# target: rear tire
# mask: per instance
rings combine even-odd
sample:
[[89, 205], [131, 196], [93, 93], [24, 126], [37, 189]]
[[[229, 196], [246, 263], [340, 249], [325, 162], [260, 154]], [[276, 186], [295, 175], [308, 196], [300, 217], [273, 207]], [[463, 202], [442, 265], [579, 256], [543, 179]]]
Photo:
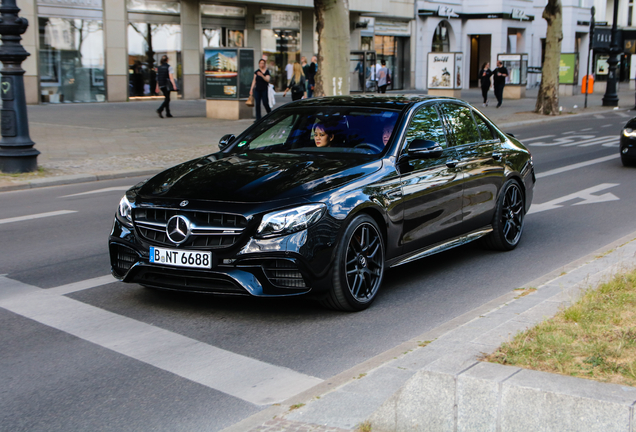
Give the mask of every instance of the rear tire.
[[492, 224], [493, 232], [483, 239], [485, 246], [491, 249], [503, 251], [508, 251], [514, 249], [519, 242], [522, 234], [525, 217], [525, 203], [523, 194], [520, 186], [518, 182], [514, 180], [508, 180], [504, 185], [500, 194]]
[[332, 276], [332, 286], [326, 297], [321, 301], [322, 305], [331, 309], [346, 311], [360, 311], [368, 308], [375, 299], [382, 282], [385, 267], [384, 256], [384, 241], [380, 230], [376, 222], [370, 216], [363, 214], [354, 218], [346, 228], [337, 247]]

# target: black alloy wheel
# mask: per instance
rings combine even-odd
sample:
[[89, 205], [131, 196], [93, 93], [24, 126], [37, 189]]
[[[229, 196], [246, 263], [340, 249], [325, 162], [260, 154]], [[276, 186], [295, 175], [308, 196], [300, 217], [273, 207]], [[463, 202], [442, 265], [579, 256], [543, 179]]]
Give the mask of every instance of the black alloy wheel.
[[519, 242], [522, 234], [525, 214], [525, 204], [523, 194], [518, 182], [514, 180], [509, 180], [503, 186], [495, 213], [494, 219], [492, 224], [493, 232], [484, 239], [486, 246], [492, 249], [506, 251], [514, 249]]
[[346, 229], [337, 247], [336, 258], [332, 277], [333, 281], [332, 288], [326, 298], [321, 301], [323, 305], [332, 309], [350, 311], [358, 311], [366, 309], [375, 299], [382, 282], [385, 267], [384, 256], [384, 241], [376, 222], [369, 215], [359, 215], [353, 219]]

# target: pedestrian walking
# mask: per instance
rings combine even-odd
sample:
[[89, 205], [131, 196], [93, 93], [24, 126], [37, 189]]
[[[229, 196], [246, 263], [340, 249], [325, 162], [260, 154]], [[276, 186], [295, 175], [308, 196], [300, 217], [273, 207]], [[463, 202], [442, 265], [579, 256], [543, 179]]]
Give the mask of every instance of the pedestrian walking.
[[385, 60], [381, 60], [381, 67], [377, 73], [378, 80], [378, 84], [379, 92], [383, 94], [386, 93], [387, 85], [388, 87], [389, 77], [389, 72], [387, 67], [386, 66], [386, 62]]
[[291, 59], [289, 59], [288, 63], [285, 68], [286, 76], [286, 80], [285, 85], [288, 86], [291, 80], [291, 78], [293, 74], [293, 63]]
[[256, 120], [261, 120], [261, 102], [262, 102], [267, 113], [271, 113], [271, 108], [268, 101], [268, 88], [271, 77], [269, 71], [266, 67], [266, 63], [264, 59], [260, 59], [259, 62], [259, 68], [254, 73], [254, 77], [251, 86], [250, 95], [254, 96], [256, 112]]
[[493, 71], [494, 89], [495, 96], [498, 102], [497, 107], [498, 108], [502, 105], [503, 97], [503, 93], [508, 72], [501, 61], [497, 61], [497, 68]]
[[156, 111], [159, 117], [164, 118], [162, 113], [165, 108], [166, 113], [166, 117], [173, 117], [170, 110], [170, 92], [178, 90], [174, 78], [174, 68], [167, 63], [169, 59], [167, 55], [163, 55], [160, 61], [160, 65], [157, 70], [157, 86], [156, 93], [162, 92], [164, 96], [164, 100], [160, 107]]
[[312, 63], [306, 67], [308, 68], [304, 72], [307, 83], [307, 98], [312, 98], [314, 94], [315, 84], [315, 77], [317, 73], [317, 57], [313, 55], [312, 59]]
[[485, 62], [482, 66], [479, 72], [478, 76], [479, 76], [482, 93], [483, 99], [483, 105], [484, 107], [488, 106], [488, 93], [491, 86], [491, 77], [493, 73], [490, 69], [490, 65], [489, 62]]
[[293, 71], [292, 76], [286, 89], [284, 92], [283, 97], [286, 97], [287, 92], [291, 90], [291, 95], [292, 101], [295, 101], [301, 99], [306, 96], [306, 82], [304, 74], [301, 67], [300, 63], [296, 62], [293, 65]]

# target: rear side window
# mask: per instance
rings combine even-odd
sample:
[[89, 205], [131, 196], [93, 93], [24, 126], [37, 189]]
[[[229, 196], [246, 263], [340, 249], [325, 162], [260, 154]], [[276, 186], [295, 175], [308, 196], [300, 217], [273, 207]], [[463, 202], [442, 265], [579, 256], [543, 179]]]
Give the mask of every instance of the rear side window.
[[478, 142], [480, 141], [480, 135], [469, 107], [448, 103], [445, 104], [442, 104], [442, 109], [455, 138], [456, 145], [463, 145]]
[[444, 148], [448, 147], [445, 134], [439, 114], [433, 105], [427, 105], [420, 108], [415, 114], [407, 130], [406, 137], [406, 149], [414, 139], [422, 139], [434, 141], [441, 145]]
[[480, 115], [478, 112], [473, 111], [473, 113], [477, 126], [480, 132], [482, 141], [490, 141], [496, 139], [490, 127]]

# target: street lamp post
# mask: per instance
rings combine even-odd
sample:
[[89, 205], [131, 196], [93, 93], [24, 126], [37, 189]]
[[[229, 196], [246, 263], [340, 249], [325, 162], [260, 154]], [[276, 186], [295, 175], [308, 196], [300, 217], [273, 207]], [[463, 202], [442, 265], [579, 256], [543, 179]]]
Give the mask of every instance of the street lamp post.
[[613, 17], [613, 21], [611, 33], [610, 57], [607, 62], [609, 66], [608, 78], [607, 82], [606, 91], [602, 101], [602, 106], [618, 106], [619, 99], [617, 93], [617, 78], [616, 73], [617, 65], [619, 62], [617, 56], [621, 51], [618, 46], [617, 35], [618, 0], [614, 4]]
[[595, 8], [593, 5], [591, 8], [591, 16], [589, 38], [588, 54], [587, 65], [586, 86], [585, 97], [584, 108], [587, 108], [587, 104], [589, 91], [590, 87], [590, 64], [591, 58], [593, 51], [593, 43], [595, 23]]
[[41, 153], [32, 147], [36, 144], [30, 139], [29, 134], [24, 82], [24, 71], [21, 66], [22, 62], [30, 55], [21, 44], [21, 36], [26, 30], [29, 22], [24, 18], [18, 16], [19, 9], [16, 5], [16, 0], [3, 0], [0, 9], [0, 34], [2, 42], [0, 49], [0, 60], [3, 66], [0, 72], [2, 76], [0, 82], [0, 96], [2, 100], [0, 131], [2, 138], [0, 142], [0, 171], [7, 173], [17, 173], [35, 171], [37, 167], [37, 156]]

